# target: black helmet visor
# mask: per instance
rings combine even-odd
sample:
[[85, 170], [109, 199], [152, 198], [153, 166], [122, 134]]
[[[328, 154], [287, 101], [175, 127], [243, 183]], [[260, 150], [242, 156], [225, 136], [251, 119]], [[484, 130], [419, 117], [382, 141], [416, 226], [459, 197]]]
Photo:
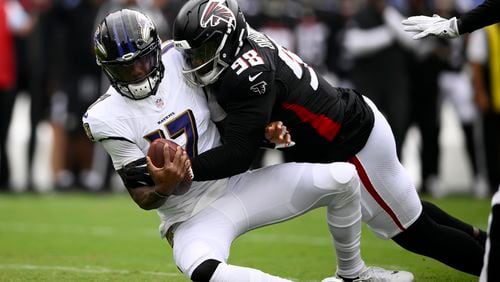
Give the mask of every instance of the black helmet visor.
[[[206, 41], [200, 46], [196, 48], [189, 49], [185, 49], [184, 52], [186, 57], [186, 61], [188, 65], [191, 69], [195, 69], [206, 64], [215, 58], [223, 36], [219, 33], [215, 33], [211, 38]], [[206, 66], [196, 71], [201, 74], [205, 74], [212, 69], [210, 63]]]
[[146, 53], [135, 58], [129, 61], [115, 61], [111, 63], [103, 63], [104, 69], [116, 80], [120, 82], [131, 83], [138, 82], [143, 80], [147, 78], [152, 72], [156, 70], [159, 64], [158, 57], [159, 48], [153, 48]]

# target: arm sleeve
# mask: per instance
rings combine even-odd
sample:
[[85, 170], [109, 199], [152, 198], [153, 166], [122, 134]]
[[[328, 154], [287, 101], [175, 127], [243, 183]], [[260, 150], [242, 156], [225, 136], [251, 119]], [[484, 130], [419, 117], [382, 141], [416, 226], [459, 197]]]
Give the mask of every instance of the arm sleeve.
[[[231, 96], [225, 103], [225, 108], [227, 112], [227, 116], [224, 123], [223, 145], [205, 152], [199, 155], [192, 160], [192, 167], [194, 174], [194, 181], [203, 181], [223, 178], [238, 174], [248, 170], [259, 147], [264, 136], [264, 128], [269, 121], [276, 94], [273, 88], [268, 87], [265, 93], [257, 94], [251, 90], [251, 86], [244, 82], [240, 82], [236, 87], [221, 87], [221, 89], [228, 89], [224, 95]], [[266, 84], [266, 86], [270, 86], [273, 79], [270, 71], [262, 74], [259, 81]]]
[[473, 9], [466, 13], [458, 19], [458, 29], [460, 34], [469, 33], [476, 30], [481, 28], [495, 23], [500, 22], [500, 0], [485, 0], [482, 4]]

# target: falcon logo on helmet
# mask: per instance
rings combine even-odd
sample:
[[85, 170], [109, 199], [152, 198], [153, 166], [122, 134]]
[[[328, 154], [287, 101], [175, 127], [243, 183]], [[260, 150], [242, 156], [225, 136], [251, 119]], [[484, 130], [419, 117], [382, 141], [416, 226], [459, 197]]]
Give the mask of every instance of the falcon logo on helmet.
[[200, 25], [201, 27], [206, 28], [210, 23], [210, 27], [214, 27], [220, 24], [221, 21], [227, 23], [228, 27], [235, 28], [236, 26], [236, 19], [234, 15], [228, 7], [222, 4], [222, 0], [212, 0], [206, 6], [201, 18]]

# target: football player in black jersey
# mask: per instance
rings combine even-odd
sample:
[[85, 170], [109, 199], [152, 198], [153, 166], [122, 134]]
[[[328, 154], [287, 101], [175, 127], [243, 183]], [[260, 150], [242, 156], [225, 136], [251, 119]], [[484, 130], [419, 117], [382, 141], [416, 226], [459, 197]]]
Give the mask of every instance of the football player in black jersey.
[[192, 160], [192, 167], [196, 180], [207, 180], [230, 176], [247, 170], [264, 136], [263, 128], [272, 120], [281, 120], [293, 136], [296, 145], [287, 149], [293, 156], [295, 161], [322, 162], [348, 161], [354, 164], [362, 181], [362, 201], [363, 219], [378, 236], [393, 240], [405, 249], [431, 257], [459, 270], [476, 275], [480, 275], [483, 254], [484, 234], [471, 226], [455, 220], [433, 205], [426, 203], [423, 208], [413, 183], [397, 158], [394, 138], [389, 124], [371, 101], [353, 89], [337, 88], [330, 85], [295, 54], [275, 43], [272, 39], [248, 26], [235, 0], [189, 0], [177, 15], [174, 25], [174, 44], [185, 56], [184, 76], [194, 84], [206, 88], [208, 93], [215, 95], [218, 102], [227, 113], [222, 133], [224, 144], [200, 155]]

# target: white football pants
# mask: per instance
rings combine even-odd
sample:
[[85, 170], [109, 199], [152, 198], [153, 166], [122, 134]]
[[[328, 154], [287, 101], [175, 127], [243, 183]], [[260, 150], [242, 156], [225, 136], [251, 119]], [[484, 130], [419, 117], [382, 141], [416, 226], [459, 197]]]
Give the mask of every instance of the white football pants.
[[319, 207], [327, 207], [327, 221], [334, 240], [339, 274], [349, 276], [358, 274], [364, 267], [359, 248], [361, 211], [359, 199], [359, 183], [354, 166], [348, 163], [312, 164], [286, 163], [256, 170], [231, 177], [228, 183], [228, 192], [223, 196], [188, 220], [175, 227], [173, 239], [173, 253], [175, 262], [181, 271], [189, 278], [198, 265], [209, 259], [214, 259], [222, 262], [210, 281], [283, 281], [278, 278], [250, 268], [228, 266], [227, 261], [231, 244], [234, 239], [248, 231], [259, 227], [287, 220]]
[[388, 122], [372, 101], [365, 97], [365, 101], [369, 104], [373, 111], [375, 116], [374, 126], [365, 146], [350, 160], [356, 167], [361, 183], [361, 198], [363, 222], [367, 223], [374, 233], [381, 238], [388, 239], [400, 233], [410, 226], [420, 215], [422, 207], [419, 197], [412, 180], [400, 162], [397, 156], [394, 136]]

